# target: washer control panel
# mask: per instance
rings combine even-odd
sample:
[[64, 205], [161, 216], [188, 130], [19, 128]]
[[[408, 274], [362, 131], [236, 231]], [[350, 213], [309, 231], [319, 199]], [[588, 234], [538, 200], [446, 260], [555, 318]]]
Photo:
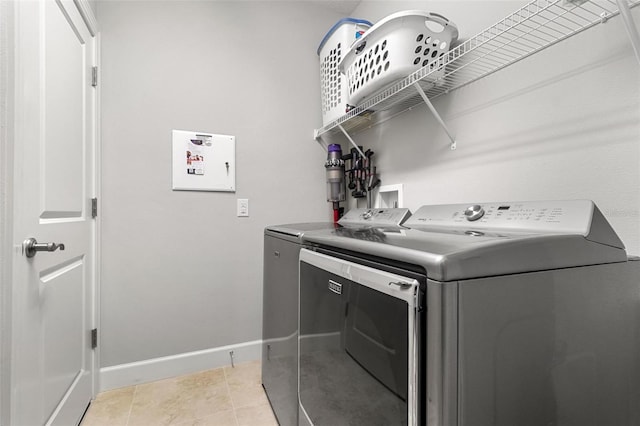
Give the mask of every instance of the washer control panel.
[[409, 209], [405, 208], [373, 208], [371, 209], [353, 209], [347, 212], [338, 222], [341, 226], [366, 226], [389, 227], [396, 227], [401, 225], [407, 218], [411, 216]]
[[404, 226], [417, 229], [441, 228], [462, 229], [471, 229], [532, 232], [571, 233], [587, 235], [590, 229], [594, 208], [593, 202], [589, 200], [571, 200], [567, 201], [496, 202], [423, 206], [415, 212], [411, 218], [405, 222]]
[[485, 212], [484, 208], [480, 205], [473, 205], [466, 208], [464, 212], [465, 217], [466, 216], [467, 221], [475, 221], [483, 217], [485, 213]]

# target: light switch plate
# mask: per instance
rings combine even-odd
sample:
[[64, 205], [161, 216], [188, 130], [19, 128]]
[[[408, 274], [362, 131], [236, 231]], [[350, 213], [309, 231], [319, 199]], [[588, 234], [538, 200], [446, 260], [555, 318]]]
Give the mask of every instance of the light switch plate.
[[237, 216], [240, 217], [248, 217], [249, 215], [249, 200], [247, 199], [237, 199]]

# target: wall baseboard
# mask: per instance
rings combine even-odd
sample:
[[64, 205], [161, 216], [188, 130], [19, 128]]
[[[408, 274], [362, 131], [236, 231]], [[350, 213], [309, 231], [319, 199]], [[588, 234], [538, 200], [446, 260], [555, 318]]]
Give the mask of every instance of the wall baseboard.
[[100, 391], [105, 391], [122, 387], [130, 386], [197, 372], [231, 365], [230, 351], [233, 351], [234, 364], [253, 361], [261, 359], [262, 340], [256, 340], [237, 344], [152, 359], [107, 367], [100, 369]]

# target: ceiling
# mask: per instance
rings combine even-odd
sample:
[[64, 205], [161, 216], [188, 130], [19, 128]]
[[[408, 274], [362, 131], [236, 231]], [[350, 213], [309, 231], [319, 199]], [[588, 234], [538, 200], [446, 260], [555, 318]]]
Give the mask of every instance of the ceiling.
[[346, 16], [351, 14], [361, 2], [361, 0], [308, 0], [308, 3], [327, 9], [331, 10], [335, 12]]

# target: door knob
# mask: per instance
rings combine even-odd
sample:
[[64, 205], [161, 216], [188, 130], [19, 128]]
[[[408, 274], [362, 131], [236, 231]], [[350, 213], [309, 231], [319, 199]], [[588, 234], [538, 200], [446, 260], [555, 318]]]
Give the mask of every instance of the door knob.
[[33, 257], [40, 251], [53, 252], [57, 250], [57, 249], [64, 250], [65, 248], [64, 244], [57, 244], [52, 242], [48, 243], [38, 243], [36, 239], [32, 237], [27, 239], [23, 243], [23, 253], [29, 258]]

